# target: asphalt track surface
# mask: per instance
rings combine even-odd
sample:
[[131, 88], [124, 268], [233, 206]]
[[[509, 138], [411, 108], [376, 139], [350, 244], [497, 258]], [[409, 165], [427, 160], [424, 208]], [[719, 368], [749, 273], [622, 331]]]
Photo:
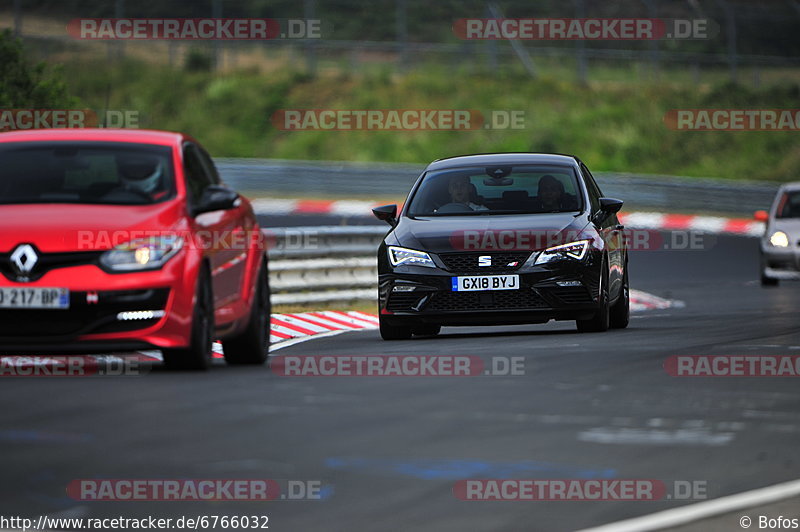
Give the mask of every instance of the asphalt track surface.
[[[264, 368], [216, 367], [205, 373], [169, 373], [156, 364], [145, 376], [52, 378], [7, 378], [0, 384], [0, 445], [5, 459], [0, 470], [0, 515], [112, 517], [227, 515], [269, 515], [269, 530], [502, 530], [573, 530], [676, 507], [690, 501], [460, 501], [451, 492], [455, 481], [470, 478], [606, 478], [704, 481], [711, 498], [799, 478], [800, 381], [792, 378], [681, 378], [669, 376], [661, 365], [671, 355], [800, 354], [800, 286], [784, 283], [777, 289], [762, 289], [757, 282], [757, 241], [753, 238], [720, 236], [712, 249], [685, 251], [642, 251], [631, 254], [631, 283], [637, 289], [686, 302], [686, 307], [637, 314], [627, 330], [578, 335], [572, 322], [496, 328], [445, 328], [439, 337], [384, 343], [374, 330], [316, 339], [275, 351], [272, 360], [286, 355], [431, 354], [524, 357], [524, 376], [433, 377], [284, 377]], [[268, 478], [323, 481], [324, 500], [255, 502], [84, 502], [67, 497], [65, 487], [74, 479]]]

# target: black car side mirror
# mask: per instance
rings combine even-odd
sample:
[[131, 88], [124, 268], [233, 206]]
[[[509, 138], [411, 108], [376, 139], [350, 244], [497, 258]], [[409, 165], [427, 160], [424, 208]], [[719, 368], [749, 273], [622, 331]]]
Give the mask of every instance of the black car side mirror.
[[618, 213], [621, 209], [624, 203], [622, 200], [611, 198], [601, 197], [599, 200], [600, 208], [598, 212], [593, 215], [592, 220], [595, 224], [603, 223], [610, 215]]
[[206, 188], [196, 206], [194, 206], [193, 213], [195, 216], [203, 213], [221, 210], [228, 210], [238, 206], [239, 197], [238, 193], [226, 187], [219, 185], [211, 185]]
[[393, 227], [397, 225], [397, 204], [390, 204], [388, 205], [380, 206], [372, 209], [374, 216], [379, 219], [386, 222]]

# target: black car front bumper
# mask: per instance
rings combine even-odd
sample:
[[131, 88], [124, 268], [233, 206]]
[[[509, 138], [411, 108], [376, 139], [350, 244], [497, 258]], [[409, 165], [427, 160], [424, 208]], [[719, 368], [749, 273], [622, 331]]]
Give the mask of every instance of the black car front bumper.
[[438, 268], [411, 266], [389, 268], [379, 274], [379, 294], [380, 312], [383, 318], [397, 324], [490, 325], [541, 323], [551, 320], [590, 319], [598, 310], [598, 292], [601, 264], [599, 254], [581, 261], [567, 260], [536, 266], [510, 268], [488, 272], [484, 275], [519, 275], [520, 288], [514, 290], [452, 291], [452, 277], [480, 275], [474, 269], [455, 271]]

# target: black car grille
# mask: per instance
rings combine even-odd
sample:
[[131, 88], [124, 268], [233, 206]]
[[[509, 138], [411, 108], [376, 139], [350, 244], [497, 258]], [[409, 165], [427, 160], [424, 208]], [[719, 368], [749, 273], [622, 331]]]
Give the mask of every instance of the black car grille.
[[587, 288], [580, 286], [582, 287], [573, 287], [559, 288], [554, 291], [553, 294], [566, 304], [582, 304], [593, 303], [592, 297]]
[[[49, 271], [56, 269], [91, 264], [97, 264], [100, 256], [105, 252], [99, 251], [65, 252], [63, 253], [42, 253], [37, 251], [37, 262], [32, 270], [26, 277], [28, 281], [36, 281]], [[11, 257], [13, 251], [6, 253], [0, 253], [0, 272], [8, 279], [15, 282], [20, 280], [17, 272], [12, 264]]]
[[[476, 252], [464, 253], [454, 253], [440, 254], [439, 256], [448, 271], [462, 273], [496, 273], [511, 272], [520, 268], [528, 258], [531, 252], [527, 251], [523, 252], [485, 253]], [[491, 266], [479, 266], [479, 256], [491, 256]]]
[[126, 311], [149, 310], [164, 310], [168, 299], [169, 288], [148, 290], [98, 291], [95, 304], [93, 297], [87, 298], [87, 292], [70, 292], [70, 309], [0, 309], [0, 346], [4, 340], [17, 339], [29, 339], [38, 337], [69, 336], [130, 331], [145, 328], [156, 323], [160, 318], [144, 320], [117, 321], [116, 317], [118, 313]]
[[513, 310], [547, 308], [548, 304], [535, 292], [529, 289], [515, 290], [468, 292], [451, 292], [445, 291], [437, 292], [424, 310], [438, 311], [500, 310]]

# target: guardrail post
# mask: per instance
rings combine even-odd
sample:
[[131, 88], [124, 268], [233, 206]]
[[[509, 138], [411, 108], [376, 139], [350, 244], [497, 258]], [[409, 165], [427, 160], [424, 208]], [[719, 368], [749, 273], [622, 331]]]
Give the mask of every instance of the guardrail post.
[[22, 7], [22, 0], [14, 0], [13, 7], [14, 29], [14, 34], [17, 38], [21, 37], [23, 28]]
[[407, 0], [396, 0], [396, 25], [397, 43], [399, 50], [399, 66], [402, 71], [408, 66], [408, 39], [407, 16]]
[[[659, 77], [660, 65], [660, 46], [658, 40], [652, 40], [648, 43], [651, 67], [651, 78], [653, 81], [657, 81]], [[646, 6], [649, 18], [654, 19], [658, 17], [658, 8], [655, 0], [643, 0], [643, 2]]]
[[717, 4], [721, 7], [724, 13], [726, 22], [726, 32], [728, 52], [728, 58], [731, 82], [736, 83], [738, 79], [738, 58], [736, 42], [737, 40], [737, 32], [735, 16], [735, 12], [727, 0], [716, 0]]
[[[533, 61], [527, 51], [519, 40], [508, 40], [513, 50], [521, 62], [528, 73], [533, 78], [537, 78], [537, 73]], [[491, 14], [495, 18], [503, 18], [503, 15], [498, 6], [493, 2], [487, 3], [487, 7]]]
[[[587, 76], [587, 68], [586, 45], [584, 39], [578, 39], [575, 44], [576, 46], [576, 61], [578, 82], [582, 85], [586, 85], [588, 81]], [[585, 18], [585, 0], [575, 0], [575, 16], [577, 19], [581, 19]]]
[[[490, 72], [496, 71], [498, 68], [497, 45], [496, 41], [492, 39], [485, 40], [487, 51], [487, 62]], [[491, 18], [493, 17], [491, 9], [488, 2], [486, 4], [484, 16], [487, 18]]]
[[[221, 71], [223, 66], [223, 60], [220, 40], [216, 39], [213, 42], [213, 55], [214, 71]], [[214, 19], [218, 19], [222, 18], [223, 14], [222, 0], [212, 0], [212, 16]]]
[[[316, 77], [317, 69], [316, 44], [313, 39], [306, 38], [304, 41], [304, 45], [306, 54], [306, 61], [308, 74], [312, 77]], [[315, 8], [316, 0], [304, 0], [304, 16], [306, 20], [315, 19]]]

